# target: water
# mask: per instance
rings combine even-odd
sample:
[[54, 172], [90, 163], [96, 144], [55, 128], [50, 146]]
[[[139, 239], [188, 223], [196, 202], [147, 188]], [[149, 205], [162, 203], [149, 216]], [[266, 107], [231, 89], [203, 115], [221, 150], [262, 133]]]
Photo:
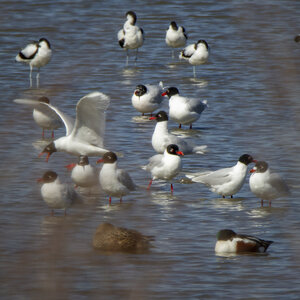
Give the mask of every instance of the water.
[[[299, 61], [300, 49], [293, 39], [299, 32], [299, 1], [190, 1], [184, 4], [180, 1], [66, 1], [0, 1], [1, 116], [0, 120], [1, 150], [0, 255], [0, 299], [217, 299], [299, 299], [299, 249], [299, 152], [300, 108]], [[255, 158], [265, 160], [286, 179], [292, 190], [292, 197], [275, 201], [272, 208], [260, 208], [260, 201], [249, 191], [248, 180], [235, 199], [221, 199], [202, 185], [180, 183], [181, 175], [175, 183], [173, 197], [169, 192], [169, 185], [155, 183], [150, 194], [145, 190], [150, 176], [140, 168], [154, 153], [150, 141], [154, 126], [153, 122], [141, 122], [131, 104], [131, 95], [137, 83], [157, 83], [162, 80], [165, 86], [177, 86], [182, 94], [209, 100], [209, 108], [204, 112], [192, 131], [184, 130], [178, 131], [192, 136], [199, 144], [207, 144], [211, 152], [203, 156], [187, 156], [183, 158], [184, 171], [194, 172], [202, 169], [215, 169], [233, 165], [241, 154], [250, 152]], [[59, 211], [51, 218], [49, 209], [41, 199], [39, 186], [35, 181], [48, 169], [54, 169], [64, 181], [71, 181], [64, 167], [75, 159], [65, 153], [55, 153], [46, 165], [45, 160], [37, 158], [41, 132], [33, 121], [30, 110], [11, 101], [22, 96], [45, 95], [63, 111], [74, 116], [76, 103], [83, 95], [96, 90], [107, 93], [112, 99], [107, 115], [106, 148], [122, 153], [118, 165], [128, 170], [140, 189], [125, 197], [121, 205], [116, 198], [110, 207], [106, 195], [86, 196], [84, 206], [70, 208], [66, 217]], [[148, 255], [120, 254], [103, 255], [91, 247], [92, 235], [103, 220], [155, 236], [154, 247]], [[186, 28], [190, 43], [204, 38], [212, 48], [208, 64], [197, 67], [197, 79], [193, 78], [192, 66], [171, 58], [171, 51], [164, 43], [165, 30], [173, 19]], [[246, 255], [230, 257], [219, 257], [214, 254], [215, 237], [218, 229], [227, 228], [275, 241], [270, 247], [268, 255]], [[29, 89], [29, 67], [14, 62], [15, 55], [27, 42], [47, 37], [52, 44], [53, 54], [51, 62], [41, 70], [40, 89]], [[126, 54], [118, 45], [116, 36], [125, 19], [124, 15], [127, 10], [136, 10], [139, 25], [145, 30], [146, 38], [136, 66], [131, 52], [129, 66], [125, 67]], [[177, 132], [175, 123], [170, 122], [169, 128]], [[64, 135], [64, 130], [57, 130], [56, 136]]]

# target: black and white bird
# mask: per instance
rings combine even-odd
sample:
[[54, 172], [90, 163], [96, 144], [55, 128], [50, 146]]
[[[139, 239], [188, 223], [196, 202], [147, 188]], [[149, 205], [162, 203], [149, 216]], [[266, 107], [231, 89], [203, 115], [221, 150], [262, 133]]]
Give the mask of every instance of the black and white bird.
[[209, 47], [206, 41], [204, 40], [197, 40], [199, 41], [194, 44], [189, 45], [180, 52], [179, 58], [182, 59], [187, 60], [192, 66], [193, 64], [193, 69], [194, 77], [196, 77], [196, 70], [195, 66], [200, 65], [201, 65], [207, 62], [209, 55]]
[[[149, 160], [149, 162], [143, 169], [150, 172], [152, 177], [150, 181], [147, 189], [149, 190], [152, 184], [152, 181], [158, 179], [169, 181], [171, 180], [181, 171], [182, 167], [181, 157], [185, 154], [181, 151], [180, 151], [178, 146], [174, 144], [169, 144], [166, 148], [163, 154], [159, 154], [152, 156]], [[173, 185], [171, 182], [171, 193], [173, 193]]]
[[196, 122], [200, 117], [201, 113], [208, 107], [206, 99], [202, 101], [198, 99], [184, 97], [179, 95], [179, 90], [175, 87], [169, 87], [161, 96], [168, 96], [169, 100], [169, 115], [171, 119], [179, 124], [179, 128], [181, 128], [181, 125], [189, 125], [192, 130], [192, 123]]
[[29, 44], [19, 52], [15, 59], [18, 62], [26, 63], [29, 64], [30, 68], [30, 87], [32, 87], [32, 72], [33, 68], [37, 68], [36, 82], [36, 86], [39, 87], [39, 74], [40, 68], [46, 65], [50, 61], [52, 54], [50, 43], [46, 38], [42, 38], [37, 42], [33, 42]]
[[185, 138], [171, 134], [168, 130], [168, 114], [164, 111], [159, 111], [154, 117], [150, 117], [150, 119], [155, 119], [157, 122], [152, 137], [152, 145], [155, 151], [161, 154], [165, 151], [166, 147], [171, 144], [176, 144], [179, 148], [184, 154], [204, 154], [207, 149], [207, 145], [200, 146], [196, 146], [191, 139]]
[[43, 199], [46, 203], [51, 209], [51, 214], [54, 215], [54, 209], [64, 209], [66, 216], [66, 209], [76, 202], [81, 200], [81, 198], [71, 186], [65, 183], [61, 183], [59, 178], [56, 172], [52, 171], [48, 171], [44, 173], [42, 178], [38, 179], [38, 183], [42, 183], [41, 190], [41, 194]]
[[29, 99], [23, 98], [25, 99], [15, 99], [14, 102], [20, 104], [24, 104], [32, 108], [33, 108], [33, 118], [37, 125], [42, 128], [42, 137], [44, 140], [45, 134], [45, 130], [51, 130], [52, 132], [52, 138], [54, 138], [54, 130], [62, 127], [63, 123], [61, 119], [58, 115], [53, 109], [50, 103], [50, 100], [46, 97], [44, 96], [37, 99], [38, 100]]
[[103, 158], [98, 160], [97, 163], [104, 163], [99, 175], [99, 179], [102, 190], [108, 194], [109, 198], [109, 203], [111, 203], [111, 197], [120, 197], [120, 202], [122, 202], [122, 197], [128, 194], [132, 191], [136, 189], [136, 186], [128, 173], [124, 170], [118, 168], [117, 163], [117, 155], [113, 152], [106, 152], [103, 156]]
[[242, 253], [257, 252], [264, 253], [273, 242], [274, 241], [266, 241], [250, 235], [238, 234], [232, 230], [228, 229], [223, 229], [218, 232], [217, 237], [217, 241], [215, 245], [215, 251], [217, 254], [228, 253]]
[[166, 35], [165, 39], [166, 43], [168, 46], [173, 48], [172, 52], [172, 56], [174, 59], [174, 48], [184, 47], [188, 38], [188, 37], [183, 26], [178, 26], [175, 21], [172, 21], [169, 26], [168, 30], [166, 31]]
[[103, 141], [105, 130], [105, 111], [109, 105], [111, 99], [106, 95], [99, 92], [93, 92], [88, 94], [79, 100], [76, 106], [76, 119], [75, 124], [72, 119], [64, 114], [56, 108], [52, 106], [50, 107], [59, 115], [65, 126], [66, 135], [55, 140], [45, 147], [39, 156], [47, 154], [46, 162], [52, 153], [59, 151], [67, 152], [72, 155], [81, 156], [79, 155], [94, 156], [102, 155], [109, 150], [103, 149]]
[[250, 189], [257, 197], [261, 199], [261, 206], [263, 206], [263, 200], [269, 200], [269, 206], [271, 206], [271, 201], [278, 198], [282, 197], [286, 197], [290, 195], [289, 189], [287, 185], [284, 181], [279, 174], [271, 171], [269, 167], [267, 162], [263, 161], [258, 161], [255, 165], [250, 171], [251, 175], [249, 179], [249, 183]]
[[128, 50], [131, 49], [136, 49], [136, 59], [137, 61], [138, 48], [142, 46], [144, 41], [144, 30], [136, 25], [137, 17], [134, 11], [129, 11], [125, 14], [127, 19], [123, 27], [118, 33], [118, 38], [119, 44], [122, 48], [126, 50], [127, 60], [126, 59], [126, 64], [128, 64]]
[[241, 189], [245, 181], [247, 173], [247, 168], [250, 163], [256, 162], [251, 155], [247, 154], [243, 154], [239, 159], [237, 163], [232, 167], [220, 169], [215, 171], [208, 171], [196, 173], [189, 174], [185, 175], [194, 182], [201, 183], [209, 187], [210, 190], [215, 193], [221, 195], [224, 199], [226, 195], [227, 196], [231, 196], [231, 198]]
[[65, 166], [70, 172], [71, 170], [71, 178], [75, 185], [75, 187], [80, 187], [89, 188], [95, 186], [100, 183], [99, 182], [99, 170], [91, 165], [90, 165], [88, 157], [85, 155], [80, 155], [77, 163], [73, 163], [66, 166]]
[[141, 112], [143, 116], [145, 113], [151, 113], [151, 114], [160, 107], [164, 98], [162, 97], [163, 85], [161, 81], [158, 85], [143, 85], [141, 84], [136, 86], [136, 88], [132, 96], [132, 104], [135, 109], [140, 112]]

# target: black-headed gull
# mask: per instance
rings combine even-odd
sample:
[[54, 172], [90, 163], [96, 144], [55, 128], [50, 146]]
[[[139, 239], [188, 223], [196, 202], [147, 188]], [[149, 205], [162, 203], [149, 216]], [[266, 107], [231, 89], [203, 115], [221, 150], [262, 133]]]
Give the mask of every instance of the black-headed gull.
[[118, 227], [106, 222], [99, 225], [93, 237], [93, 247], [100, 250], [105, 251], [112, 251], [137, 252], [143, 252], [148, 250], [151, 246], [150, 242], [154, 239], [152, 236], [146, 236], [135, 230]]
[[118, 169], [117, 164], [117, 155], [113, 152], [106, 152], [101, 159], [98, 160], [97, 163], [103, 163], [103, 166], [100, 172], [99, 177], [100, 184], [102, 188], [109, 196], [109, 203], [111, 203], [111, 197], [120, 197], [120, 202], [122, 202], [122, 197], [128, 194], [132, 191], [135, 190], [136, 186], [130, 176], [126, 171], [122, 169]]
[[75, 183], [75, 187], [79, 186], [82, 187], [91, 187], [97, 185], [99, 182], [98, 178], [99, 174], [99, 170], [98, 169], [90, 165], [88, 157], [85, 155], [80, 155], [76, 164], [74, 163], [67, 165], [66, 168], [71, 171], [71, 178], [74, 183]]
[[250, 189], [257, 197], [261, 199], [261, 206], [263, 206], [263, 200], [269, 200], [269, 206], [271, 206], [271, 201], [277, 198], [282, 197], [290, 196], [290, 192], [288, 186], [280, 176], [280, 175], [276, 173], [271, 171], [269, 167], [267, 162], [263, 161], [258, 161], [255, 165], [250, 171], [251, 175], [249, 179], [249, 183]]
[[44, 173], [42, 178], [38, 179], [38, 182], [42, 183], [41, 190], [41, 194], [43, 199], [46, 203], [51, 209], [51, 213], [53, 216], [53, 209], [64, 209], [66, 214], [66, 209], [74, 203], [81, 200], [80, 197], [71, 186], [65, 183], [61, 183], [59, 178], [56, 172], [52, 171], [48, 171]]
[[124, 24], [123, 29], [119, 30], [118, 34], [118, 38], [119, 44], [122, 48], [126, 50], [127, 60], [127, 65], [128, 63], [128, 50], [131, 49], [136, 49], [136, 61], [137, 59], [138, 48], [142, 46], [144, 41], [144, 34], [143, 29], [134, 24], [136, 24], [137, 17], [134, 11], [128, 11], [126, 14], [127, 21]]
[[176, 136], [168, 132], [168, 117], [166, 111], [159, 111], [154, 117], [150, 117], [150, 119], [155, 119], [157, 122], [155, 129], [152, 136], [152, 146], [156, 152], [162, 154], [165, 150], [168, 145], [172, 144], [176, 144], [179, 148], [185, 155], [194, 153], [197, 154], [205, 154], [207, 147], [206, 145], [200, 146], [195, 146], [191, 139]]
[[135, 109], [140, 112], [141, 112], [143, 116], [145, 113], [151, 113], [158, 109], [160, 107], [163, 100], [164, 99], [162, 95], [161, 96], [163, 89], [163, 85], [161, 81], [158, 85], [137, 85], [135, 90], [132, 96], [132, 104]]
[[[166, 35], [165, 39], [166, 43], [169, 47], [175, 48], [184, 47], [188, 38], [187, 34], [185, 32], [185, 28], [182, 26], [177, 26], [177, 25], [175, 21], [172, 21], [169, 26], [168, 30], [166, 31]], [[174, 57], [174, 50], [173, 48], [172, 57]]]
[[233, 167], [225, 168], [214, 171], [208, 171], [197, 173], [187, 174], [188, 179], [189, 177], [193, 182], [197, 182], [205, 184], [213, 192], [220, 195], [224, 198], [227, 196], [231, 196], [231, 198], [241, 189], [244, 183], [247, 173], [247, 166], [251, 163], [256, 162], [251, 155], [247, 154], [243, 154], [239, 159], [237, 163]]
[[[153, 180], [160, 179], [169, 181], [175, 177], [182, 169], [182, 164], [180, 156], [182, 156], [185, 154], [181, 151], [179, 151], [179, 147], [174, 144], [169, 144], [166, 148], [163, 154], [159, 154], [152, 156], [149, 160], [149, 164], [142, 168], [150, 172], [151, 172], [152, 177], [147, 188], [149, 190], [151, 186]], [[173, 186], [171, 182], [171, 193], [173, 193]]]
[[51, 130], [52, 132], [52, 138], [54, 138], [54, 130], [59, 128], [63, 126], [63, 123], [58, 115], [51, 107], [49, 99], [44, 96], [37, 99], [38, 100], [28, 99], [15, 99], [14, 101], [15, 103], [24, 104], [29, 106], [34, 109], [33, 110], [33, 118], [37, 125], [41, 127], [42, 129], [42, 137], [44, 140], [44, 130]]
[[32, 72], [33, 68], [38, 68], [37, 74], [36, 77], [36, 84], [38, 88], [39, 86], [39, 72], [40, 68], [46, 65], [50, 61], [52, 54], [52, 52], [51, 47], [49, 42], [46, 38], [42, 38], [37, 42], [33, 42], [29, 44], [23, 49], [18, 54], [15, 59], [18, 62], [26, 63], [29, 64], [30, 68], [30, 87], [32, 87]]
[[223, 229], [218, 232], [217, 237], [217, 241], [215, 247], [215, 253], [237, 253], [258, 252], [263, 253], [261, 252], [266, 252], [267, 248], [274, 242], [272, 241], [266, 241], [250, 235], [238, 234], [232, 230], [228, 229]]
[[194, 44], [189, 45], [180, 52], [179, 58], [182, 59], [187, 60], [192, 66], [193, 64], [193, 69], [194, 77], [196, 77], [196, 71], [195, 66], [205, 64], [209, 56], [209, 47], [206, 41], [204, 40], [197, 40], [199, 41]]
[[169, 100], [169, 114], [170, 118], [179, 124], [179, 128], [181, 128], [181, 124], [186, 125], [190, 125], [190, 129], [192, 129], [192, 124], [199, 119], [201, 114], [208, 105], [206, 100], [200, 101], [202, 100], [191, 98], [187, 98], [179, 95], [179, 90], [175, 87], [169, 87], [161, 96], [168, 96]]
[[45, 153], [47, 155], [46, 162], [52, 153], [59, 151], [67, 152], [72, 155], [81, 156], [79, 155], [96, 156], [102, 155], [109, 150], [103, 149], [103, 140], [105, 129], [105, 111], [109, 105], [111, 99], [106, 95], [99, 92], [92, 92], [80, 99], [77, 104], [76, 109], [76, 119], [75, 124], [65, 115], [56, 108], [52, 106], [50, 106], [61, 118], [64, 123], [66, 130], [66, 136], [64, 136], [55, 140], [45, 147], [39, 156]]

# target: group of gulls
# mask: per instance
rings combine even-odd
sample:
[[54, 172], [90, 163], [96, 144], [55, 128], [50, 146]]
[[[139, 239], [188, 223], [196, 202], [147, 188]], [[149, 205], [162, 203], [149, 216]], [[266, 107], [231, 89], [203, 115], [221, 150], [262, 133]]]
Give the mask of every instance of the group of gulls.
[[[35, 121], [43, 130], [42, 135], [44, 139], [44, 129], [52, 130], [52, 141], [41, 152], [39, 156], [46, 154], [46, 162], [53, 153], [61, 151], [78, 157], [78, 162], [65, 166], [71, 173], [71, 177], [75, 185], [88, 188], [100, 184], [102, 189], [109, 197], [109, 204], [112, 197], [119, 197], [121, 202], [124, 196], [138, 187], [126, 171], [118, 168], [117, 163], [117, 155], [104, 147], [103, 139], [105, 130], [105, 113], [110, 103], [110, 97], [100, 92], [92, 92], [79, 100], [76, 106], [76, 120], [66, 115], [56, 107], [50, 104], [49, 99], [44, 96], [37, 99], [14, 99], [16, 103], [30, 105], [33, 109], [33, 117]], [[157, 86], [140, 84], [136, 86], [131, 99], [133, 107], [143, 115], [150, 114], [150, 120], [157, 120], [152, 137], [152, 145], [157, 154], [151, 157], [147, 165], [142, 168], [151, 173], [151, 179], [146, 189], [150, 189], [153, 180], [159, 179], [171, 182], [171, 192], [173, 193], [172, 179], [182, 171], [182, 156], [190, 154], [204, 154], [207, 150], [205, 145], [196, 145], [191, 139], [171, 134], [168, 129], [168, 114], [161, 110], [153, 115], [154, 111], [159, 109], [166, 95], [169, 100], [169, 117], [181, 126], [186, 125], [192, 128], [192, 124], [198, 120], [201, 114], [207, 108], [207, 102], [181, 96], [178, 89], [174, 87], [164, 88], [161, 81]], [[249, 164], [256, 163], [250, 171], [251, 175], [249, 181], [251, 191], [260, 199], [263, 207], [263, 200], [268, 200], [270, 207], [272, 200], [289, 194], [289, 188], [277, 173], [272, 172], [265, 161], [256, 161], [250, 154], [242, 154], [234, 166], [217, 170], [186, 174], [191, 181], [204, 184], [213, 192], [223, 197], [228, 196], [233, 197], [242, 187], [246, 177]], [[41, 190], [42, 197], [51, 209], [64, 209], [66, 215], [66, 208], [81, 198], [79, 194], [72, 186], [61, 182], [56, 172], [48, 170], [38, 181], [42, 183]], [[94, 240], [94, 246], [106, 250], [115, 248], [116, 240], [124, 238], [124, 251], [127, 246], [139, 248], [149, 244], [149, 239], [137, 232], [115, 227], [107, 222], [98, 227]], [[263, 240], [250, 236], [237, 234], [230, 229], [220, 230], [217, 236], [215, 252], [264, 252], [272, 242]], [[28, 44], [16, 57], [17, 61], [28, 63], [30, 67], [30, 84], [32, 88], [32, 68], [38, 68], [36, 80], [39, 87], [39, 69], [50, 61], [52, 52], [49, 41], [42, 37], [38, 42]], [[130, 11], [125, 14], [127, 19], [123, 27], [118, 33], [119, 45], [127, 51], [127, 64], [128, 62], [128, 49], [137, 49], [143, 45], [144, 37], [144, 31], [136, 25], [137, 16], [134, 12]], [[196, 43], [188, 46], [181, 51], [179, 56], [194, 66], [205, 63], [209, 55], [209, 48], [206, 40], [200, 40]], [[173, 48], [184, 47], [188, 38], [184, 28], [172, 21], [166, 33], [166, 44]], [[103, 163], [101, 170], [89, 164], [89, 156], [102, 156], [96, 163]], [[54, 140], [53, 130], [65, 126], [66, 135]], [[111, 242], [111, 246], [106, 246]]]

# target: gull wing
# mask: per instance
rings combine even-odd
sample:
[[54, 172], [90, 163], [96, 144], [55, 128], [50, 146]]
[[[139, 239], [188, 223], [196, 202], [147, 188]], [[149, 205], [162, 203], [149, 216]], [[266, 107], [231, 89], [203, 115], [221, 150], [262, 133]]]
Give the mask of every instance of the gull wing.
[[117, 176], [120, 182], [130, 190], [134, 190], [136, 186], [135, 185], [132, 179], [128, 173], [124, 170], [122, 169], [118, 169], [117, 174]]
[[188, 177], [192, 179], [192, 181], [197, 182], [203, 183], [203, 184], [211, 186], [224, 184], [230, 182], [230, 181], [232, 177], [232, 167], [228, 168], [221, 169], [211, 172], [210, 171], [201, 173], [194, 173], [193, 176], [189, 175]]
[[110, 98], [106, 95], [102, 93], [98, 92], [92, 92], [80, 99], [77, 104], [76, 111], [76, 119], [74, 127], [71, 133], [72, 137], [76, 140], [84, 141], [95, 146], [103, 147], [103, 139], [105, 131], [105, 111], [108, 107], [110, 103]]
[[281, 196], [289, 196], [290, 194], [289, 188], [288, 186], [283, 180], [280, 176], [279, 174], [275, 173], [270, 173], [270, 184], [275, 187], [278, 192], [279, 192]]

